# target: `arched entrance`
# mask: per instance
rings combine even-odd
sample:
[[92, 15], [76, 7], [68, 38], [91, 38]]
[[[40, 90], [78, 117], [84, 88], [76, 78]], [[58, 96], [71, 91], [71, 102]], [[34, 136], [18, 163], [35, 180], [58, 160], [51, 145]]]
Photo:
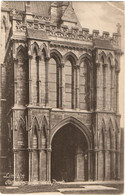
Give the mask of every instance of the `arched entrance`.
[[81, 181], [88, 180], [88, 153], [87, 155], [88, 148], [88, 144], [86, 138], [79, 128], [74, 125], [70, 123], [68, 123], [59, 129], [55, 134], [52, 140], [52, 149], [51, 168], [51, 179], [56, 179], [57, 181], [61, 181], [63, 180], [67, 182], [72, 181]]

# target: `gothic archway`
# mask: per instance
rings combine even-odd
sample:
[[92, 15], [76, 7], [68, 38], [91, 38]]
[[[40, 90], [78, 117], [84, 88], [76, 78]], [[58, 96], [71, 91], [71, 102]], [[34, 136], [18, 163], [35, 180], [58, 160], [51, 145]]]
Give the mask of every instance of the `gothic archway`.
[[52, 148], [51, 165], [51, 179], [56, 179], [57, 181], [61, 181], [63, 180], [67, 182], [76, 181], [81, 181], [88, 180], [89, 159], [89, 154], [88, 152], [89, 144], [86, 138], [86, 137], [78, 127], [73, 124], [69, 122], [63, 126], [58, 129], [54, 135], [51, 144]]

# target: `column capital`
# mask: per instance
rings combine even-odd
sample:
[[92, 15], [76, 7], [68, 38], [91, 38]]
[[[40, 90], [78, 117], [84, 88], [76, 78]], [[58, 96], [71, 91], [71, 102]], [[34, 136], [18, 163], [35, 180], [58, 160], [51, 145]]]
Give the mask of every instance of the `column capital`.
[[62, 67], [60, 68], [64, 68], [64, 62], [61, 62], [60, 66]]
[[34, 57], [30, 54], [28, 54], [28, 58], [31, 59]]
[[46, 56], [45, 59], [46, 62], [50, 60], [50, 57], [48, 56]]
[[18, 149], [13, 149], [13, 152], [16, 153], [18, 152]]
[[18, 61], [19, 60], [15, 57], [13, 57], [13, 62], [17, 63]]
[[37, 61], [41, 60], [41, 56], [37, 55], [36, 58]]
[[107, 67], [108, 64], [104, 63], [103, 66], [106, 67]]
[[80, 68], [79, 64], [78, 64], [74, 65], [75, 70], [76, 69], [79, 69]]
[[49, 152], [52, 152], [52, 149], [51, 148], [47, 148], [45, 149]]
[[27, 152], [33, 152], [33, 149], [31, 148], [26, 149], [29, 151]]
[[96, 62], [96, 67], [99, 68], [100, 67], [100, 63], [98, 62]]

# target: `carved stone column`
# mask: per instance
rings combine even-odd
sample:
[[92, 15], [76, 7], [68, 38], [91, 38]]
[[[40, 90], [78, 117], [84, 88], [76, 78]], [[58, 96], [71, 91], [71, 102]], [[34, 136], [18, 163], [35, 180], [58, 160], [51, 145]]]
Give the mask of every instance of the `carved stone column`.
[[52, 152], [51, 148], [47, 148], [47, 181], [50, 182], [51, 182], [51, 152]]
[[38, 178], [40, 182], [41, 180], [41, 165], [42, 167], [41, 160], [41, 149], [39, 149], [39, 178]]
[[17, 58], [13, 58], [14, 66], [14, 105], [17, 105], [17, 69], [18, 59]]
[[99, 99], [100, 91], [99, 93], [100, 87], [100, 63], [96, 63], [96, 110], [99, 110]]
[[37, 83], [38, 91], [38, 95], [37, 93], [38, 97], [37, 96], [38, 100], [37, 103], [38, 101], [38, 105], [42, 104], [41, 103], [41, 86], [40, 73], [40, 63], [39, 63], [41, 59], [41, 57], [40, 56], [36, 56], [37, 66]]
[[62, 62], [61, 65], [61, 73], [62, 71], [61, 81], [62, 95], [62, 101], [61, 106], [64, 110], [65, 106], [65, 75], [64, 62]]
[[49, 102], [49, 89], [48, 84], [49, 86], [49, 80], [48, 76], [49, 72], [49, 62], [50, 58], [48, 57], [46, 57], [45, 62], [45, 105], [48, 106]]
[[32, 162], [33, 154], [33, 150], [29, 148], [28, 150], [29, 154], [29, 182], [32, 182]]
[[119, 71], [116, 71], [116, 112], [119, 113]]
[[14, 157], [14, 170], [13, 168], [14, 172], [13, 175], [14, 173], [14, 183], [16, 180], [16, 158], [18, 157], [16, 157], [18, 150], [17, 149], [13, 149]]
[[88, 180], [92, 179], [91, 178], [91, 151], [88, 151]]
[[32, 79], [31, 70], [32, 66], [31, 68], [32, 55], [29, 55], [29, 105], [32, 105]]
[[77, 70], [76, 75], [76, 107], [78, 110], [80, 105], [78, 104], [80, 104], [79, 93], [79, 85], [81, 84], [79, 84], [80, 70], [80, 66], [78, 65], [76, 65], [76, 72]]
[[111, 65], [111, 70], [110, 68], [111, 72], [111, 81], [110, 79], [111, 83], [111, 84], [110, 88], [111, 86], [110, 93], [110, 110], [113, 111], [113, 107], [114, 103], [113, 105], [114, 99], [113, 95], [114, 85], [114, 69]]
[[95, 151], [95, 165], [94, 169], [96, 169], [94, 171], [95, 175], [94, 176], [94, 180], [98, 180], [98, 151], [96, 147], [94, 153]]

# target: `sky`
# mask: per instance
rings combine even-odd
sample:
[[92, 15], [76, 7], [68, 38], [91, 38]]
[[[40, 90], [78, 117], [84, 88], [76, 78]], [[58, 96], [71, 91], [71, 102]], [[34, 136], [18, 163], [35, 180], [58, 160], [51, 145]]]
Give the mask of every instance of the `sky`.
[[[121, 33], [122, 39], [121, 43], [122, 51], [124, 51], [124, 43], [123, 39], [124, 29], [124, 2], [100, 1], [95, 2], [95, 1], [89, 2], [85, 1], [79, 2], [80, 1], [75, 1], [72, 3], [76, 14], [83, 28], [89, 28], [90, 33], [95, 29], [100, 31], [100, 33], [101, 35], [103, 31], [108, 31], [112, 37], [112, 33], [117, 32], [117, 26], [116, 28], [117, 23], [120, 23], [121, 25]], [[119, 98], [119, 109], [121, 116], [121, 127], [124, 127], [124, 116], [123, 118], [124, 110], [124, 85], [124, 79], [123, 81], [124, 75], [124, 54], [121, 58], [121, 69], [119, 77], [120, 78], [119, 83], [119, 93], [120, 91]]]

